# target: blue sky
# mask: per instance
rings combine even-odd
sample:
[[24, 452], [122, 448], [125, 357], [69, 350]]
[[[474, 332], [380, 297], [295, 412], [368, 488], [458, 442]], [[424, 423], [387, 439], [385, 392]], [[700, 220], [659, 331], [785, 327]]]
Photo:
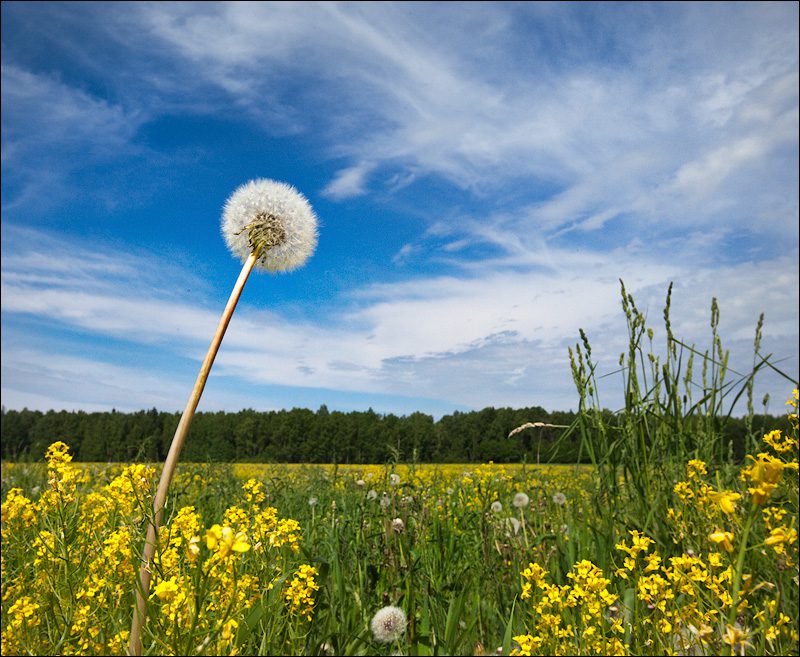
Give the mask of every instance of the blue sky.
[[[765, 313], [763, 348], [794, 379], [798, 369], [798, 3], [134, 3], [4, 2], [2, 6], [2, 404], [7, 408], [117, 410], [182, 410], [241, 264], [228, 254], [220, 233], [221, 206], [237, 186], [256, 177], [291, 183], [308, 198], [321, 222], [318, 250], [305, 267], [289, 274], [254, 274], [248, 282], [200, 403], [200, 411], [305, 407], [439, 415], [489, 406], [577, 408], [567, 352], [585, 329], [604, 378], [601, 399], [609, 409], [620, 406], [621, 376], [614, 373], [627, 339], [619, 292], [620, 277], [648, 316], [659, 354], [664, 352], [663, 304], [671, 280], [673, 330], [686, 341], [708, 349], [711, 297], [719, 299], [721, 336], [736, 371], [748, 371], [758, 314]], [[791, 385], [774, 374], [757, 379], [756, 400], [769, 391], [771, 412], [782, 413]]]

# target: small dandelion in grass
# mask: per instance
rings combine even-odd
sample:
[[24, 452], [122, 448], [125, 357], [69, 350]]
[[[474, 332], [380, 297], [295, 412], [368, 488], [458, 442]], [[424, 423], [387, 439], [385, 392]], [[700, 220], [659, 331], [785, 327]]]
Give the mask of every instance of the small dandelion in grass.
[[567, 499], [565, 494], [561, 492], [557, 492], [553, 495], [552, 499], [555, 504], [559, 506], [563, 506], [566, 503]]
[[502, 503], [498, 501], [494, 501], [491, 505], [490, 509], [494, 513], [498, 513], [502, 512], [503, 508]]
[[400, 484], [400, 477], [397, 473], [392, 473], [389, 478], [389, 482], [391, 486], [396, 486]]
[[518, 492], [514, 497], [512, 503], [514, 507], [519, 508], [524, 508], [528, 506], [530, 501], [529, 497], [526, 493], [522, 492]]
[[367, 493], [366, 498], [369, 500], [373, 500], [377, 499], [378, 495], [377, 491], [373, 489], [370, 489]]
[[318, 504], [318, 498], [313, 496], [308, 499], [308, 505], [313, 508], [314, 507]]
[[391, 500], [387, 494], [383, 492], [383, 494], [380, 501], [380, 505], [382, 509], [384, 509], [388, 508], [391, 504]]
[[405, 612], [398, 607], [392, 606], [388, 606], [381, 609], [376, 613], [371, 622], [371, 630], [376, 641], [380, 643], [392, 643], [400, 639], [406, 631], [407, 623]]
[[360, 488], [362, 488], [364, 487], [366, 482], [362, 479], [359, 479], [355, 481], [355, 485]]
[[392, 530], [396, 533], [400, 533], [404, 532], [405, 528], [405, 524], [403, 520], [399, 517], [392, 520], [391, 523]]

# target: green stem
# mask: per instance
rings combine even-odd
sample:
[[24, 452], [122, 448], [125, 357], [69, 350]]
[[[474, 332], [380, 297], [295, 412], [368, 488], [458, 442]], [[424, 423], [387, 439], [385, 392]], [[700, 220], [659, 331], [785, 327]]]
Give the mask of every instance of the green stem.
[[[743, 529], [735, 568], [731, 594], [732, 604], [728, 618], [729, 625], [734, 626], [736, 618], [743, 575], [744, 562], [748, 544], [749, 535], [754, 521], [758, 512], [758, 506], [753, 502]], [[731, 646], [731, 654], [734, 654], [734, 646]]]

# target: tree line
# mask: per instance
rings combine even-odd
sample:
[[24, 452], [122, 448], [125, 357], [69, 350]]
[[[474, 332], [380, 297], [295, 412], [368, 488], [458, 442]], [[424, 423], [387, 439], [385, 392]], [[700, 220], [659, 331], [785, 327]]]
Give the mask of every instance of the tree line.
[[[364, 411], [330, 411], [323, 405], [316, 411], [301, 408], [263, 412], [247, 409], [236, 412], [208, 412], [195, 414], [181, 458], [185, 461], [204, 462], [354, 463], [418, 462], [422, 463], [477, 462], [574, 462], [582, 456], [577, 431], [563, 437], [565, 429], [554, 427], [532, 427], [508, 437], [514, 429], [528, 422], [570, 426], [576, 418], [575, 412], [549, 412], [538, 406], [518, 409], [489, 407], [479, 411], [455, 412], [436, 421], [429, 415], [418, 412], [405, 416]], [[152, 409], [130, 413], [108, 412], [9, 410], [3, 408], [0, 429], [1, 459], [16, 461], [41, 461], [49, 444], [60, 439], [69, 445], [76, 461], [91, 462], [161, 462], [165, 457], [181, 415]], [[744, 419], [729, 418], [723, 429], [738, 456], [743, 454], [748, 432]], [[755, 432], [784, 428], [786, 417], [755, 416], [752, 421]]]

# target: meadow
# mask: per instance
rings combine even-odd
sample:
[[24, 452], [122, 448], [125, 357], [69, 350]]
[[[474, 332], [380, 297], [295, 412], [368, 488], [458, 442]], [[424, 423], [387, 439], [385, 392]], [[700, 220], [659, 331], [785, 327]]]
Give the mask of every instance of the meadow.
[[[415, 655], [744, 655], [798, 654], [798, 392], [795, 386], [786, 404], [790, 429], [752, 436], [745, 459], [737, 461], [721, 437], [722, 403], [733, 387], [725, 383], [725, 354], [715, 333], [711, 351], [699, 355], [703, 384], [693, 386], [691, 359], [699, 353], [670, 336], [663, 363], [647, 345], [652, 336], [630, 298], [622, 297], [629, 323], [631, 349], [619, 359], [627, 394], [626, 407], [611, 425], [598, 402], [595, 369], [587, 336], [569, 354], [580, 401], [580, 414], [564, 435], [578, 435], [590, 465], [426, 465], [390, 462], [379, 465], [181, 464], [171, 490], [154, 562], [142, 648], [144, 654]], [[151, 517], [157, 465], [73, 463], [68, 444], [55, 439], [39, 464], [2, 463], [2, 654], [126, 654], [128, 646], [144, 532]], [[749, 394], [752, 377], [741, 379], [740, 394]]]

